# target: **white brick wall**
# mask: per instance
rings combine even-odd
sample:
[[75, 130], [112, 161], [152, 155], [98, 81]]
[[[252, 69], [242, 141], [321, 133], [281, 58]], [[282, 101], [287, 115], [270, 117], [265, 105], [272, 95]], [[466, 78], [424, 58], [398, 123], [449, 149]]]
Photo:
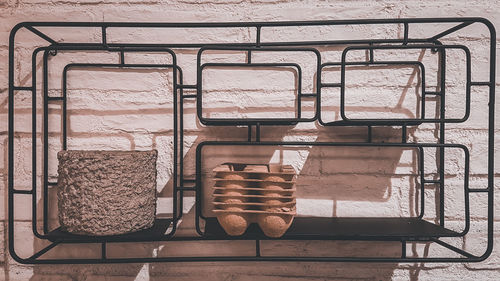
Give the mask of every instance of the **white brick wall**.
[[[8, 40], [10, 30], [16, 23], [24, 21], [152, 21], [165, 22], [309, 20], [365, 18], [481, 16], [488, 18], [500, 29], [500, 2], [488, 0], [462, 1], [443, 0], [405, 1], [387, 0], [377, 1], [225, 0], [221, 1], [177, 0], [122, 1], [83, 0], [0, 0], [0, 144], [0, 274], [0, 280], [172, 280], [391, 280], [500, 280], [500, 254], [497, 245], [489, 260], [478, 264], [373, 264], [319, 263], [174, 263], [115, 265], [76, 265], [26, 266], [14, 262], [8, 253], [6, 224]], [[215, 150], [205, 166], [205, 173], [221, 162], [233, 160], [283, 162], [294, 166], [301, 174], [298, 181], [299, 213], [323, 216], [353, 216], [357, 215], [404, 216], [415, 215], [416, 157], [410, 150], [382, 149], [373, 151], [306, 147], [298, 151], [267, 149], [258, 152], [243, 150]], [[73, 149], [159, 149], [158, 190], [166, 203], [171, 192], [172, 156], [172, 71], [137, 70], [132, 72], [73, 69], [68, 73], [68, 148]], [[204, 72], [204, 101], [207, 105], [205, 117], [292, 115], [294, 104], [289, 95], [295, 88], [293, 71], [264, 71], [257, 72], [208, 69]], [[349, 96], [346, 115], [353, 118], [418, 116], [415, 106], [420, 74], [411, 68], [348, 71]], [[485, 188], [487, 169], [487, 89], [475, 87], [472, 91], [471, 117], [466, 123], [448, 125], [447, 141], [466, 144], [471, 150], [471, 188]], [[223, 29], [174, 29], [170, 31], [109, 28], [108, 42], [188, 42], [192, 40], [207, 42], [250, 42], [255, 40], [255, 30], [245, 28]], [[376, 244], [335, 242], [307, 242], [263, 241], [262, 250], [280, 254], [305, 255], [348, 255], [358, 252], [368, 255], [398, 255], [400, 244]], [[402, 37], [402, 26], [381, 25], [370, 29], [360, 26], [313, 28], [262, 28], [262, 40], [305, 40], [319, 37], [345, 39]], [[16, 93], [16, 151], [15, 158], [16, 188], [29, 189], [31, 184], [31, 98], [29, 92]], [[196, 117], [196, 103], [189, 99], [185, 101], [185, 175], [194, 175], [194, 146], [204, 140], [246, 139], [246, 128], [202, 127]], [[366, 138], [366, 128], [325, 128], [310, 124], [300, 124], [295, 127], [262, 128], [262, 140], [359, 141]], [[446, 214], [451, 226], [457, 229], [463, 228], [463, 153], [451, 148], [446, 160]], [[162, 246], [143, 244], [134, 246], [133, 253], [146, 255], [154, 251], [161, 255], [253, 253], [252, 241], [207, 243], [202, 249], [194, 242], [176, 242]], [[487, 80], [488, 32], [484, 26], [476, 24], [452, 35], [447, 42], [468, 45], [472, 51], [472, 79], [477, 82]], [[118, 54], [73, 52], [50, 57], [50, 95], [60, 95], [62, 69], [68, 62], [118, 62]], [[447, 117], [463, 116], [463, 53], [449, 51], [447, 59], [450, 97], [447, 104]], [[471, 198], [472, 233], [456, 245], [479, 254], [485, 251], [486, 202], [484, 194], [473, 194]], [[16, 199], [16, 250], [25, 257], [44, 246], [43, 242], [33, 239], [30, 225], [31, 205], [25, 198]], [[312, 92], [315, 57], [308, 53], [254, 53], [253, 62], [297, 62], [303, 69], [303, 93]], [[31, 82], [31, 52], [33, 47], [45, 43], [23, 30], [17, 36], [16, 83], [28, 86]], [[56, 104], [50, 107], [49, 133], [50, 137], [49, 177], [57, 177], [57, 164], [55, 154], [60, 148], [59, 139], [61, 106]], [[404, 58], [425, 61], [427, 90], [436, 85], [436, 56], [429, 52], [409, 51]], [[99, 29], [74, 29], [67, 33], [52, 30], [53, 38], [79, 42], [100, 42]], [[184, 84], [195, 84], [196, 51], [177, 50], [178, 62], [184, 72]], [[324, 121], [339, 120], [338, 89], [325, 89], [323, 93]], [[51, 257], [92, 256], [99, 252], [98, 248], [68, 245], [50, 253]], [[172, 57], [167, 54], [126, 54], [126, 61], [132, 63], [170, 63]], [[434, 124], [425, 124], [416, 129], [408, 128], [409, 141], [436, 141]], [[408, 244], [407, 252], [416, 256], [450, 254], [437, 245]], [[245, 56], [233, 53], [205, 52], [202, 62], [245, 62]], [[400, 128], [374, 127], [373, 141], [399, 141]], [[436, 218], [434, 186], [426, 187], [426, 220]], [[436, 149], [425, 149], [426, 179], [435, 177]], [[446, 28], [433, 25], [410, 29], [410, 37], [434, 35]], [[107, 249], [111, 257], [131, 255], [129, 245], [114, 245]], [[321, 49], [323, 62], [340, 59], [341, 49]], [[323, 71], [323, 82], [339, 82], [339, 70]], [[304, 102], [304, 117], [313, 116], [313, 104]], [[352, 52], [349, 60], [365, 59], [365, 52]], [[394, 60], [399, 54], [376, 50], [377, 59], [391, 54]], [[42, 129], [42, 110], [37, 109], [38, 130]], [[41, 136], [38, 141], [38, 167], [41, 167]], [[194, 222], [192, 212], [185, 217], [185, 224]], [[496, 154], [496, 172], [500, 171], [500, 155]], [[261, 102], [254, 99], [256, 92], [264, 93]], [[495, 232], [495, 244], [500, 244], [500, 230]], [[429, 100], [426, 117], [434, 114]], [[51, 208], [50, 216], [54, 222], [58, 211]], [[500, 209], [500, 196], [496, 195], [496, 209]], [[390, 98], [378, 98], [381, 93], [390, 93]], [[498, 98], [496, 116], [500, 116], [500, 102]], [[41, 109], [41, 94], [39, 90], [37, 104]], [[36, 176], [41, 185], [41, 169]], [[243, 95], [237, 93], [237, 89], [245, 89]], [[264, 103], [265, 110], [256, 109]], [[496, 217], [495, 230], [500, 227]]]

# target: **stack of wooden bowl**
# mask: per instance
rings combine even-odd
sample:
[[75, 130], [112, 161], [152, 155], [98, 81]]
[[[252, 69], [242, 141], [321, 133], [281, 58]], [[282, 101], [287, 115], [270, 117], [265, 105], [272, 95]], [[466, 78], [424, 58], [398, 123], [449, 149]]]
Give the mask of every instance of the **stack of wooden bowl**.
[[228, 235], [237, 236], [244, 234], [250, 223], [257, 223], [266, 236], [276, 238], [283, 236], [290, 226], [295, 215], [296, 200], [294, 195], [295, 189], [295, 170], [290, 165], [258, 164], [247, 164], [225, 163], [213, 169], [214, 175], [213, 198], [214, 211], [220, 224]]

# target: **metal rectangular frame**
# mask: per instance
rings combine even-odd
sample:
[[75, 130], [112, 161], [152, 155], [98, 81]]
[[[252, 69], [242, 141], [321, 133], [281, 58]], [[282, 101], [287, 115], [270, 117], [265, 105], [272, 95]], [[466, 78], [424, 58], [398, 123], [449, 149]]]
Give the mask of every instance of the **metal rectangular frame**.
[[[343, 89], [344, 95], [345, 97], [345, 72], [346, 66], [369, 66], [373, 65], [388, 66], [406, 65], [418, 67], [420, 71], [422, 84], [421, 85], [421, 93], [422, 97], [425, 96], [425, 65], [419, 61], [374, 61], [372, 56], [368, 62], [333, 62], [323, 63], [321, 67], [321, 72], [325, 68], [334, 66], [343, 69], [344, 82], [339, 83], [321, 82], [320, 87], [322, 88], [334, 88]], [[321, 115], [317, 117], [319, 123], [324, 126], [352, 126], [357, 124], [345, 119], [341, 120], [325, 122]], [[366, 120], [362, 119], [357, 121], [369, 121], [372, 126], [374, 125], [381, 124], [385, 125], [389, 123], [396, 124], [401, 124], [406, 121], [410, 124], [418, 124], [422, 122], [418, 121], [414, 121], [397, 119], [391, 119], [385, 122], [377, 119], [373, 120]], [[425, 99], [424, 97], [421, 103], [421, 116], [425, 116]], [[345, 98], [343, 98], [341, 108], [342, 112], [345, 112]], [[318, 98], [319, 107], [321, 108], [321, 97], [323, 94], [322, 92]]]
[[[203, 47], [198, 51], [197, 62], [197, 112], [198, 118], [202, 124], [207, 125], [254, 125], [258, 124], [263, 125], [294, 125], [300, 122], [314, 122], [317, 118], [318, 113], [317, 110], [312, 118], [305, 118], [301, 117], [302, 108], [301, 107], [301, 102], [303, 98], [317, 97], [317, 93], [310, 93], [304, 94], [301, 90], [302, 71], [300, 66], [296, 63], [253, 63], [251, 57], [252, 52], [311, 52], [315, 54], [317, 60], [316, 71], [320, 74], [321, 60], [321, 56], [318, 50], [311, 48], [282, 48], [274, 47], [270, 48], [255, 46], [257, 47], [235, 47], [212, 46], [208, 47]], [[295, 118], [207, 118], [203, 117], [202, 86], [202, 72], [204, 67], [208, 65], [214, 65], [209, 63], [201, 64], [203, 52], [208, 50], [244, 51], [248, 54], [249, 61], [245, 64], [223, 64], [219, 63], [218, 65], [230, 66], [232, 65], [241, 67], [243, 65], [250, 67], [268, 66], [277, 67], [286, 65], [295, 67], [299, 73], [298, 78], [297, 109]], [[318, 84], [320, 77], [316, 77], [315, 83]]]
[[[416, 18], [414, 19], [379, 19], [273, 22], [207, 23], [140, 23], [118, 22], [26, 22], [16, 25], [12, 30], [9, 38], [8, 157], [8, 232], [9, 251], [14, 260], [21, 263], [34, 264], [125, 263], [132, 262], [222, 261], [309, 261], [352, 262], [477, 262], [485, 260], [493, 250], [494, 135], [495, 75], [496, 51], [496, 31], [491, 22], [483, 18]], [[14, 96], [17, 91], [30, 91], [32, 95], [32, 108], [36, 110], [36, 56], [38, 52], [44, 51], [44, 125], [47, 124], [47, 104], [50, 99], [62, 101], [62, 97], [49, 97], [47, 93], [47, 57], [63, 50], [80, 50], [85, 51], [98, 50], [120, 52], [123, 65], [124, 50], [149, 52], [171, 50], [174, 57], [173, 70], [177, 71], [174, 48], [192, 48], [201, 50], [210, 48], [222, 50], [234, 49], [247, 51], [250, 64], [252, 51], [268, 50], [281, 50], [300, 51], [301, 47], [316, 51], [315, 46], [331, 46], [348, 45], [343, 54], [343, 59], [340, 65], [343, 69], [351, 63], [345, 61], [345, 52], [355, 48], [369, 50], [372, 59], [366, 63], [373, 63], [373, 50], [380, 48], [408, 49], [425, 46], [440, 52], [440, 76], [445, 77], [445, 50], [447, 46], [441, 44], [440, 39], [475, 23], [484, 24], [490, 32], [489, 52], [489, 81], [470, 81], [470, 60], [468, 64], [468, 89], [473, 86], [489, 88], [488, 131], [488, 186], [484, 188], [469, 188], [467, 181], [464, 185], [465, 194], [480, 193], [486, 195], [488, 204], [487, 231], [487, 247], [482, 255], [474, 255], [435, 237], [425, 240], [445, 247], [461, 257], [406, 257], [406, 240], [401, 240], [401, 257], [315, 257], [269, 256], [262, 255], [260, 251], [260, 240], [255, 240], [256, 251], [254, 256], [152, 257], [111, 258], [106, 256], [106, 243], [114, 242], [112, 237], [102, 243], [101, 258], [51, 259], [43, 259], [45, 254], [61, 243], [97, 243], [91, 236], [78, 242], [61, 240], [52, 243], [27, 258], [22, 258], [16, 253], [14, 245], [14, 196], [31, 196], [33, 207], [36, 207], [36, 111], [32, 110], [33, 163], [32, 190], [15, 189], [14, 180], [14, 147], [15, 125]], [[327, 145], [338, 146], [346, 143], [268, 142], [260, 142], [260, 128], [264, 125], [292, 125], [298, 122], [313, 122], [317, 120], [320, 125], [333, 125], [366, 126], [368, 143], [348, 143], [357, 146], [415, 146], [420, 150], [419, 157], [423, 157], [423, 147], [438, 147], [440, 151], [439, 156], [439, 179], [433, 181], [421, 177], [422, 187], [426, 184], [437, 184], [439, 188], [439, 197], [440, 207], [444, 207], [444, 152], [446, 147], [464, 147], [468, 156], [467, 147], [457, 144], [446, 144], [445, 139], [445, 124], [451, 122], [464, 122], [463, 118], [459, 120], [447, 119], [444, 114], [445, 96], [443, 87], [440, 96], [441, 118], [427, 122], [439, 124], [438, 144], [414, 143], [407, 143], [407, 126], [418, 125], [422, 120], [413, 121], [375, 120], [333, 124], [326, 124], [321, 121], [321, 108], [319, 99], [322, 87], [332, 86], [337, 87], [343, 85], [321, 85], [321, 69], [330, 62], [321, 65], [321, 55], [318, 51], [317, 81], [317, 94], [304, 94], [316, 99], [316, 115], [311, 119], [277, 121], [272, 119], [252, 120], [232, 120], [221, 122], [205, 122], [205, 125], [248, 126], [248, 140], [235, 143], [257, 145], [273, 144], [298, 145]], [[255, 43], [233, 43], [227, 44], [190, 42], [165, 44], [147, 43], [115, 43], [107, 41], [107, 29], [120, 27], [135, 28], [228, 28], [241, 27], [256, 30]], [[261, 42], [261, 31], [267, 27], [365, 25], [378, 25], [381, 24], [403, 25], [403, 38], [374, 39], [328, 40], [271, 42]], [[180, 147], [175, 141], [174, 186], [174, 193], [178, 192], [181, 199], [178, 203], [182, 207], [183, 191], [195, 192], [199, 203], [200, 188], [199, 151], [205, 145], [225, 142], [205, 142], [197, 146], [197, 167], [195, 180], [185, 178], [184, 174], [182, 141], [184, 134], [183, 121], [184, 99], [196, 98], [198, 117], [201, 110], [200, 82], [195, 85], [185, 85], [182, 81], [182, 71], [178, 68], [180, 81], [174, 83], [174, 98], [179, 94], [179, 108], [174, 106], [174, 118], [179, 118], [174, 123], [174, 134], [179, 136]], [[46, 47], [37, 48], [32, 55], [32, 70], [33, 74], [31, 86], [17, 86], [15, 80], [15, 36], [20, 29], [26, 29], [48, 43]], [[37, 28], [51, 28], [50, 27], [101, 28], [101, 42], [94, 43], [66, 42], [58, 42]], [[401, 126], [402, 130], [401, 142], [388, 144], [372, 142], [371, 133], [372, 127], [381, 125]], [[444, 24], [453, 23], [457, 24], [429, 38], [409, 38], [409, 26], [426, 23]], [[171, 236], [156, 240], [188, 241], [227, 240], [227, 236], [208, 239], [202, 236], [176, 236], [173, 231]], [[36, 208], [33, 208], [33, 218], [32, 225], [35, 238], [46, 239], [45, 233], [40, 235], [36, 230]], [[183, 89], [193, 89], [198, 91], [196, 95], [184, 94]], [[439, 213], [440, 226], [444, 228], [444, 212]], [[44, 170], [44, 193], [49, 184]], [[468, 208], [466, 208], [466, 228], [463, 234], [468, 231]], [[44, 130], [44, 146], [47, 146], [47, 132]], [[255, 139], [252, 138], [252, 129], [255, 125]], [[201, 66], [198, 58], [198, 75]], [[44, 220], [48, 213], [44, 208]], [[465, 48], [457, 44], [456, 48]], [[470, 106], [468, 97], [466, 106]], [[465, 204], [468, 206], [468, 195]]]
[[[433, 181], [425, 179], [424, 148], [453, 148], [462, 150], [464, 154], [464, 211], [465, 225], [463, 231], [449, 235], [443, 235], [438, 237], [463, 237], [468, 233], [470, 225], [470, 216], [469, 193], [471, 192], [469, 186], [470, 154], [469, 150], [466, 146], [458, 144], [411, 143], [375, 143], [369, 142], [365, 143], [353, 142], [289, 142], [285, 141], [277, 142], [262, 141], [260, 142], [216, 141], [204, 141], [197, 145], [196, 156], [196, 178], [197, 194], [196, 205], [196, 230], [201, 236], [205, 236], [205, 231], [201, 229], [200, 219], [208, 220], [202, 213], [203, 207], [203, 192], [207, 189], [203, 187], [202, 179], [203, 163], [203, 148], [209, 146], [258, 146], [299, 147], [346, 147], [399, 148], [415, 148], [418, 152], [417, 158], [418, 166], [418, 174], [421, 182], [420, 189], [421, 194], [420, 199], [420, 211], [416, 218], [422, 219], [424, 215], [425, 205], [424, 195], [425, 183], [430, 183]], [[313, 234], [310, 236], [305, 235], [295, 238], [302, 240], [343, 240], [338, 238], [326, 236], [324, 237]], [[370, 240], [376, 240], [385, 241], [391, 239], [386, 239], [383, 235], [370, 237]], [[246, 237], [233, 237], [227, 236], [226, 239], [246, 239]], [[440, 226], [444, 228], [444, 216], [442, 221], [440, 221]], [[351, 237], [345, 240], [358, 240], [359, 238]], [[439, 206], [444, 213], [444, 203]], [[262, 240], [273, 239], [264, 236]], [[413, 240], [410, 238], [406, 238], [408, 241]]]
[[[43, 202], [43, 234], [39, 234], [36, 224], [37, 220], [36, 205], [36, 196], [33, 196], [32, 205], [33, 210], [32, 219], [34, 235], [39, 238], [46, 239], [50, 239], [48, 223], [48, 211], [49, 207], [48, 198], [48, 192], [49, 186], [56, 186], [58, 182], [50, 182], [48, 176], [48, 148], [49, 144], [48, 137], [48, 106], [50, 102], [62, 102], [62, 150], [67, 150], [67, 74], [71, 68], [108, 68], [137, 69], [151, 68], [162, 69], [173, 69], [173, 82], [174, 86], [172, 90], [173, 94], [173, 131], [176, 132], [178, 124], [176, 83], [178, 72], [181, 85], [182, 83], [182, 71], [176, 63], [176, 57], [174, 52], [168, 49], [150, 48], [121, 48], [117, 51], [104, 49], [101, 51], [114, 52], [120, 53], [120, 62], [115, 64], [107, 63], [70, 63], [65, 66], [62, 73], [62, 96], [52, 97], [48, 95], [48, 57], [64, 51], [83, 51], [87, 50], [86, 48], [80, 49], [77, 47], [60, 49], [56, 46], [48, 46], [50, 47], [37, 48], [33, 54], [33, 67], [35, 67], [36, 57], [39, 52], [43, 51], [43, 120], [44, 124], [43, 129], [43, 159], [44, 163], [43, 168], [43, 194], [42, 198]], [[130, 52], [147, 52], [150, 51], [162, 51], [171, 55], [173, 64], [129, 64], [125, 63], [125, 53]], [[173, 204], [172, 231], [165, 235], [165, 239], [174, 234], [177, 226], [177, 222], [182, 216], [182, 212], [179, 212], [179, 208], [182, 208], [182, 194], [178, 190], [177, 177], [173, 177]], [[173, 133], [174, 143], [173, 158], [177, 160], [178, 133]], [[32, 142], [34, 152], [36, 148], [36, 138], [33, 134]], [[174, 174], [177, 174], [178, 167], [174, 163], [173, 168]], [[36, 112], [36, 105], [32, 103], [32, 111]], [[36, 82], [36, 72], [33, 72], [33, 78]], [[36, 194], [36, 185], [34, 182], [34, 189], [33, 194]], [[36, 84], [33, 83], [34, 87], [33, 91], [36, 92]], [[31, 122], [36, 123], [36, 116]], [[34, 155], [33, 164], [36, 160], [36, 156]], [[181, 196], [178, 204], [178, 195]], [[115, 240], [124, 241], [120, 238]], [[157, 236], [153, 239], [160, 239]], [[35, 172], [35, 165], [33, 169]]]
[[[386, 124], [388, 125], [392, 123], [397, 124], [409, 124], [432, 123], [442, 122], [451, 123], [458, 123], [465, 122], [468, 118], [470, 114], [471, 71], [471, 57], [469, 49], [462, 45], [402, 45], [398, 46], [350, 46], [344, 49], [341, 62], [340, 103], [340, 115], [344, 122], [351, 123], [359, 122], [363, 124], [370, 123], [369, 122]], [[466, 61], [466, 71], [465, 114], [462, 118], [455, 118], [453, 119], [445, 118], [444, 115], [437, 119], [430, 119], [426, 118], [424, 113], [421, 118], [413, 119], [397, 118], [399, 119], [352, 119], [347, 117], [345, 111], [345, 90], [346, 58], [349, 51], [356, 50], [365, 50], [370, 51], [371, 57], [367, 65], [375, 63], [373, 57], [373, 50], [397, 50], [400, 49], [432, 49], [439, 53], [440, 50], [442, 60], [444, 60], [444, 54], [447, 49], [457, 49], [465, 51]], [[429, 92], [425, 90], [425, 84], [422, 85], [422, 109], [425, 114], [425, 97], [427, 95], [445, 96], [445, 63], [441, 62], [440, 65], [442, 74], [440, 78], [440, 92]]]

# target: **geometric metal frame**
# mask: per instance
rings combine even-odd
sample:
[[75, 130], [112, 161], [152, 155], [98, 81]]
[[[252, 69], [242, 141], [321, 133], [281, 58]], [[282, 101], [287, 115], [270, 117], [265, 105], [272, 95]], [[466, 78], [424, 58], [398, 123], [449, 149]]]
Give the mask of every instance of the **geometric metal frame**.
[[[345, 48], [342, 54], [341, 66], [340, 105], [340, 114], [343, 122], [351, 123], [358, 122], [374, 122], [384, 124], [390, 124], [391, 122], [412, 124], [429, 123], [443, 122], [450, 123], [456, 123], [465, 122], [468, 118], [470, 114], [470, 101], [471, 79], [471, 57], [469, 49], [465, 46], [461, 45], [420, 45], [414, 46], [403, 45], [399, 46], [350, 46]], [[439, 119], [428, 119], [422, 114], [421, 118], [415, 119], [352, 119], [347, 117], [345, 111], [345, 87], [346, 61], [346, 57], [349, 51], [356, 50], [365, 50], [369, 51], [378, 50], [398, 50], [400, 49], [423, 49], [435, 49], [439, 51], [443, 50], [454, 49], [462, 50], [465, 52], [466, 72], [465, 115], [461, 118], [448, 119], [441, 115]], [[423, 81], [422, 86], [422, 95], [429, 94], [429, 93], [425, 91], [425, 84]], [[369, 62], [365, 62], [365, 65], [370, 65], [375, 63], [372, 56]], [[422, 98], [422, 111], [425, 112], [425, 98]], [[423, 80], [425, 80], [423, 70], [422, 73]], [[445, 77], [441, 77], [441, 81], [443, 81]], [[432, 94], [436, 95], [439, 93], [434, 93]]]
[[[489, 257], [493, 250], [494, 154], [494, 126], [496, 47], [496, 31], [491, 22], [483, 18], [416, 18], [412, 19], [377, 19], [273, 22], [203, 23], [140, 23], [118, 22], [26, 22], [18, 24], [12, 29], [9, 39], [8, 154], [8, 231], [9, 251], [14, 260], [21, 263], [32, 264], [128, 263], [135, 262], [218, 261], [319, 261], [342, 262], [479, 262]], [[234, 239], [226, 235], [212, 236], [175, 236], [175, 228], [182, 212], [177, 215], [176, 210], [182, 210], [183, 193], [187, 191], [196, 192], [196, 221], [201, 217], [201, 150], [206, 145], [214, 145], [343, 146], [381, 146], [416, 147], [422, 159], [424, 147], [439, 147], [439, 180], [426, 180], [420, 174], [422, 187], [428, 183], [439, 185], [440, 210], [444, 207], [444, 152], [447, 147], [464, 148], [466, 168], [464, 188], [465, 194], [480, 193], [487, 195], [487, 249], [479, 257], [456, 247], [434, 236], [423, 236], [415, 235], [416, 239], [401, 239], [401, 257], [338, 257], [268, 256], [261, 253], [260, 240], [268, 238], [258, 236], [233, 238], [237, 239], [255, 240], [255, 255], [245, 256], [147, 257], [111, 258], [106, 255], [106, 244], [118, 241], [196, 241], [229, 240]], [[129, 239], [117, 236], [99, 240], [94, 237], [84, 237], [74, 240], [61, 237], [28, 258], [21, 258], [14, 250], [14, 196], [31, 196], [33, 211], [32, 226], [35, 238], [48, 239], [47, 233], [41, 234], [36, 231], [36, 167], [36, 55], [43, 50], [45, 63], [48, 56], [64, 50], [99, 50], [121, 53], [122, 62], [116, 67], [127, 67], [123, 60], [125, 51], [162, 51], [171, 52], [174, 84], [174, 201], [179, 197], [179, 202], [174, 203], [174, 213], [171, 234], [153, 236], [152, 231]], [[252, 65], [251, 56], [253, 51], [268, 50], [299, 51], [307, 49], [317, 54], [316, 93], [298, 94], [298, 101], [303, 97], [313, 98], [316, 103], [314, 118], [301, 118], [300, 113], [292, 120], [265, 119], [253, 120], [204, 120], [201, 115], [201, 53], [203, 49], [241, 50], [247, 53], [248, 63]], [[361, 49], [370, 51], [370, 60], [362, 65], [382, 63], [373, 60], [373, 50], [383, 48], [391, 49], [430, 48], [440, 54], [440, 92], [425, 93], [439, 97], [440, 114], [438, 119], [427, 119], [409, 120], [347, 120], [343, 114], [343, 121], [326, 123], [321, 120], [321, 88], [326, 87], [340, 87], [343, 94], [345, 88], [345, 77], [338, 83], [321, 83], [321, 70], [328, 65], [339, 65], [344, 76], [346, 66], [353, 64], [345, 61], [346, 53], [352, 49]], [[469, 156], [467, 146], [445, 143], [445, 123], [466, 121], [470, 112], [470, 88], [474, 87], [489, 87], [488, 128], [488, 186], [484, 188], [469, 188], [468, 183]], [[163, 44], [139, 43], [115, 43], [107, 41], [107, 29], [116, 27], [139, 28], [241, 28], [256, 29], [255, 43], [206, 44], [196, 42]], [[268, 27], [362, 25], [376, 25], [381, 24], [404, 25], [403, 38], [266, 42], [261, 41], [261, 30]], [[198, 120], [204, 125], [248, 126], [248, 140], [239, 142], [207, 141], [200, 143], [196, 148], [196, 181], [185, 178], [183, 172], [183, 121], [184, 99], [196, 98]], [[368, 129], [368, 142], [345, 143], [339, 142], [261, 142], [261, 126], [291, 124], [316, 121], [323, 126], [362, 126]], [[32, 187], [29, 191], [14, 188], [14, 143], [15, 125], [14, 96], [17, 91], [30, 91], [32, 95], [32, 146]], [[471, 81], [470, 53], [466, 47], [461, 45], [443, 46], [439, 39], [474, 23], [484, 24], [490, 32], [489, 53], [489, 81]], [[445, 100], [444, 78], [446, 74], [446, 58], [445, 51], [449, 48], [459, 48], [467, 52], [466, 113], [462, 119], [446, 119], [444, 110]], [[15, 72], [15, 35], [23, 27], [49, 43], [46, 47], [37, 48], [32, 54], [32, 86], [17, 86], [14, 80]], [[61, 243], [101, 243], [101, 258], [80, 259], [44, 259], [43, 255]], [[96, 43], [58, 42], [39, 30], [39, 27], [101, 28], [101, 42]], [[185, 85], [182, 80], [182, 70], [176, 65], [174, 48], [190, 48], [199, 49], [197, 63], [197, 84]], [[406, 255], [406, 241], [424, 241], [438, 244], [460, 255], [460, 257], [410, 257]], [[419, 125], [422, 121], [439, 124], [438, 143], [407, 143], [407, 126]], [[428, 38], [412, 38], [408, 36], [410, 26], [425, 23], [456, 23], [454, 27]], [[401, 142], [393, 143], [372, 143], [371, 132], [372, 126], [401, 126], [402, 131]], [[321, 54], [313, 47], [321, 45], [341, 46], [348, 45], [342, 53], [342, 61], [321, 63]], [[48, 101], [52, 99], [47, 95], [47, 63], [44, 67], [44, 124], [47, 124]], [[469, 224], [468, 196], [465, 196], [465, 230], [455, 236], [462, 236], [467, 233]], [[46, 163], [44, 163], [44, 189], [45, 196], [49, 184], [47, 180]], [[438, 226], [444, 229], [444, 212], [441, 210]], [[197, 95], [185, 95], [183, 89], [197, 90]], [[353, 235], [338, 240], [359, 240]], [[46, 222], [47, 207], [44, 202], [44, 226]], [[44, 136], [44, 146], [47, 147], [47, 131]], [[64, 101], [65, 97], [52, 97], [56, 99]], [[252, 130], [255, 126], [255, 137], [252, 139]], [[407, 63], [403, 61], [388, 64]], [[425, 71], [422, 64], [421, 75]], [[67, 115], [63, 106], [63, 116]], [[419, 170], [423, 169], [421, 160]]]
[[[197, 81], [199, 81], [197, 91], [197, 112], [198, 118], [203, 125], [253, 125], [257, 124], [264, 125], [293, 125], [302, 122], [314, 122], [317, 118], [317, 110], [312, 118], [307, 118], [301, 117], [301, 102], [303, 98], [317, 97], [317, 93], [310, 93], [304, 94], [301, 89], [302, 81], [302, 71], [300, 65], [296, 63], [254, 63], [251, 59], [246, 63], [239, 64], [227, 63], [206, 63], [201, 66], [202, 56], [203, 52], [209, 50], [242, 51], [253, 53], [262, 52], [312, 52], [316, 57], [316, 71], [320, 74], [321, 58], [319, 51], [313, 48], [280, 48], [274, 47], [270, 48], [262, 47], [237, 47], [213, 46], [209, 47], [203, 47], [198, 51], [197, 60]], [[227, 66], [250, 67], [281, 67], [286, 66], [296, 68], [298, 78], [297, 95], [297, 106], [295, 118], [207, 118], [203, 116], [202, 87], [202, 71], [207, 66]], [[320, 77], [316, 77], [316, 83], [318, 84]]]

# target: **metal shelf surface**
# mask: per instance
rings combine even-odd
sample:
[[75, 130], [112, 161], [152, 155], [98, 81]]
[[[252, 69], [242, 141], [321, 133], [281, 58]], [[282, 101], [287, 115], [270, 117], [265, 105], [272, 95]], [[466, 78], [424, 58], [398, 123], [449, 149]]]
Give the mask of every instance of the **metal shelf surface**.
[[155, 241], [163, 240], [172, 221], [171, 219], [156, 219], [153, 226], [150, 228], [135, 232], [120, 235], [100, 236], [81, 235], [69, 233], [61, 229], [60, 227], [55, 229], [48, 233], [47, 238], [49, 241], [61, 243], [84, 243], [119, 242], [132, 242]]
[[[359, 217], [341, 218], [301, 217], [296, 217], [293, 222], [290, 228], [281, 239], [290, 240], [353, 240], [388, 241], [417, 240], [424, 241], [432, 238], [460, 236], [460, 233], [418, 218], [382, 218], [378, 217], [372, 218]], [[227, 235], [215, 218], [207, 218], [205, 228], [205, 237], [209, 239], [217, 238], [220, 239], [240, 239], [265, 240], [270, 239], [263, 234], [259, 227], [255, 224], [251, 225], [245, 234], [241, 236], [232, 237]]]

